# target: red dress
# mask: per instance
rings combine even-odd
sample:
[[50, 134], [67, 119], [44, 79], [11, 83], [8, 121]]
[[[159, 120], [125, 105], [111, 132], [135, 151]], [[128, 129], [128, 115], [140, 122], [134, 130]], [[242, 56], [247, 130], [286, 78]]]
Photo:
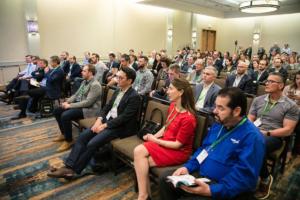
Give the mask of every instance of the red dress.
[[158, 167], [177, 165], [181, 164], [188, 160], [192, 152], [195, 131], [196, 125], [196, 119], [194, 115], [187, 111], [182, 113], [178, 113], [175, 108], [172, 114], [171, 113], [175, 105], [173, 102], [168, 109], [168, 115], [171, 115], [168, 119], [172, 119], [176, 115], [177, 115], [174, 119], [166, 129], [162, 138], [162, 140], [171, 141], [178, 141], [184, 145], [179, 149], [172, 149], [161, 146], [153, 142], [144, 142], [144, 145], [148, 151], [150, 155]]

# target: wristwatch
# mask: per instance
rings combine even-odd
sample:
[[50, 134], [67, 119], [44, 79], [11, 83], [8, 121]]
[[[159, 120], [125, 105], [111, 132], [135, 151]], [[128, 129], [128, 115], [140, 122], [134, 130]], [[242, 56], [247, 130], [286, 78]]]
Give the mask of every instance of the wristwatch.
[[271, 136], [271, 135], [270, 131], [267, 131], [267, 136]]

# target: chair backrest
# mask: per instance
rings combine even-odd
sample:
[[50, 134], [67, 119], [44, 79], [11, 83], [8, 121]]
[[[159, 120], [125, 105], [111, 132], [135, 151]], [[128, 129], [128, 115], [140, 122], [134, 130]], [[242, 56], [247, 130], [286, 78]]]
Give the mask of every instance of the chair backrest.
[[156, 89], [159, 90], [165, 85], [165, 80], [159, 80], [157, 84], [157, 85]]
[[101, 101], [101, 107], [103, 108], [106, 103], [107, 94], [108, 86], [107, 88], [105, 84], [102, 84], [101, 86], [102, 90]]
[[201, 145], [205, 136], [206, 136], [208, 125], [208, 115], [202, 114], [197, 114], [196, 119], [197, 117], [197, 125], [195, 135], [194, 141], [193, 148], [194, 151], [198, 149]]
[[112, 88], [109, 87], [107, 91], [106, 100], [106, 104], [110, 101], [115, 91], [115, 90], [116, 89]]
[[262, 84], [258, 85], [257, 90], [257, 96], [260, 96], [266, 93], [265, 90], [265, 85], [260, 85]]
[[216, 78], [215, 81], [215, 83], [221, 87], [222, 88], [226, 87], [225, 86], [226, 79], [224, 78]]
[[252, 103], [255, 97], [255, 95], [250, 94], [246, 94], [247, 100], [247, 108], [246, 113], [248, 114], [249, 111]]
[[[167, 116], [169, 106], [168, 104], [164, 104], [161, 102], [153, 99], [149, 99], [146, 110], [145, 115], [144, 121], [145, 120], [150, 120], [151, 114], [153, 110], [157, 108], [158, 109], [163, 113], [163, 120], [164, 124]], [[157, 123], [161, 123], [161, 117], [159, 112], [155, 112], [153, 116], [152, 121], [156, 122]]]

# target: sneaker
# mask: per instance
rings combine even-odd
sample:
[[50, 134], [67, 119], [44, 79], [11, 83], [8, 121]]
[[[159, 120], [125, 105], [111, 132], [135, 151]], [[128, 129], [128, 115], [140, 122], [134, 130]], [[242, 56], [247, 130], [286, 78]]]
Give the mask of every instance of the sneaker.
[[255, 193], [255, 197], [258, 199], [262, 199], [260, 200], [267, 199], [269, 197], [271, 188], [273, 182], [273, 178], [271, 174], [269, 177], [269, 179], [270, 179], [268, 183], [267, 184], [262, 182], [263, 181], [261, 181], [257, 190]]
[[51, 141], [56, 142], [60, 142], [65, 140], [65, 139], [64, 135], [60, 135]]
[[74, 143], [73, 141], [71, 142], [64, 141], [60, 147], [55, 151], [60, 152], [66, 151], [70, 149]]

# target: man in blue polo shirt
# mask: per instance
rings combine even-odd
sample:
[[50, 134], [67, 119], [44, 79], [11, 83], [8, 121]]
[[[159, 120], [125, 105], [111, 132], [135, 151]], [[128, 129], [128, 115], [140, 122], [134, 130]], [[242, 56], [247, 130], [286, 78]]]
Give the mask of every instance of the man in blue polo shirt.
[[247, 104], [246, 97], [240, 89], [236, 88], [225, 88], [220, 90], [216, 99], [214, 112], [217, 123], [213, 124], [202, 145], [194, 154], [190, 160], [182, 167], [176, 170], [172, 175], [179, 175], [190, 174], [197, 171], [201, 177], [205, 177], [213, 181], [209, 184], [196, 179], [196, 186], [192, 187], [182, 186], [179, 188], [174, 188], [172, 184], [166, 182], [165, 177], [170, 174], [165, 173], [160, 179], [160, 187], [161, 199], [168, 200], [172, 200], [177, 199], [181, 196], [192, 196], [200, 199], [204, 198], [223, 199], [231, 199], [249, 192], [254, 192], [265, 152], [265, 148], [264, 139], [258, 128], [255, 127], [253, 123], [246, 118], [246, 110]]

